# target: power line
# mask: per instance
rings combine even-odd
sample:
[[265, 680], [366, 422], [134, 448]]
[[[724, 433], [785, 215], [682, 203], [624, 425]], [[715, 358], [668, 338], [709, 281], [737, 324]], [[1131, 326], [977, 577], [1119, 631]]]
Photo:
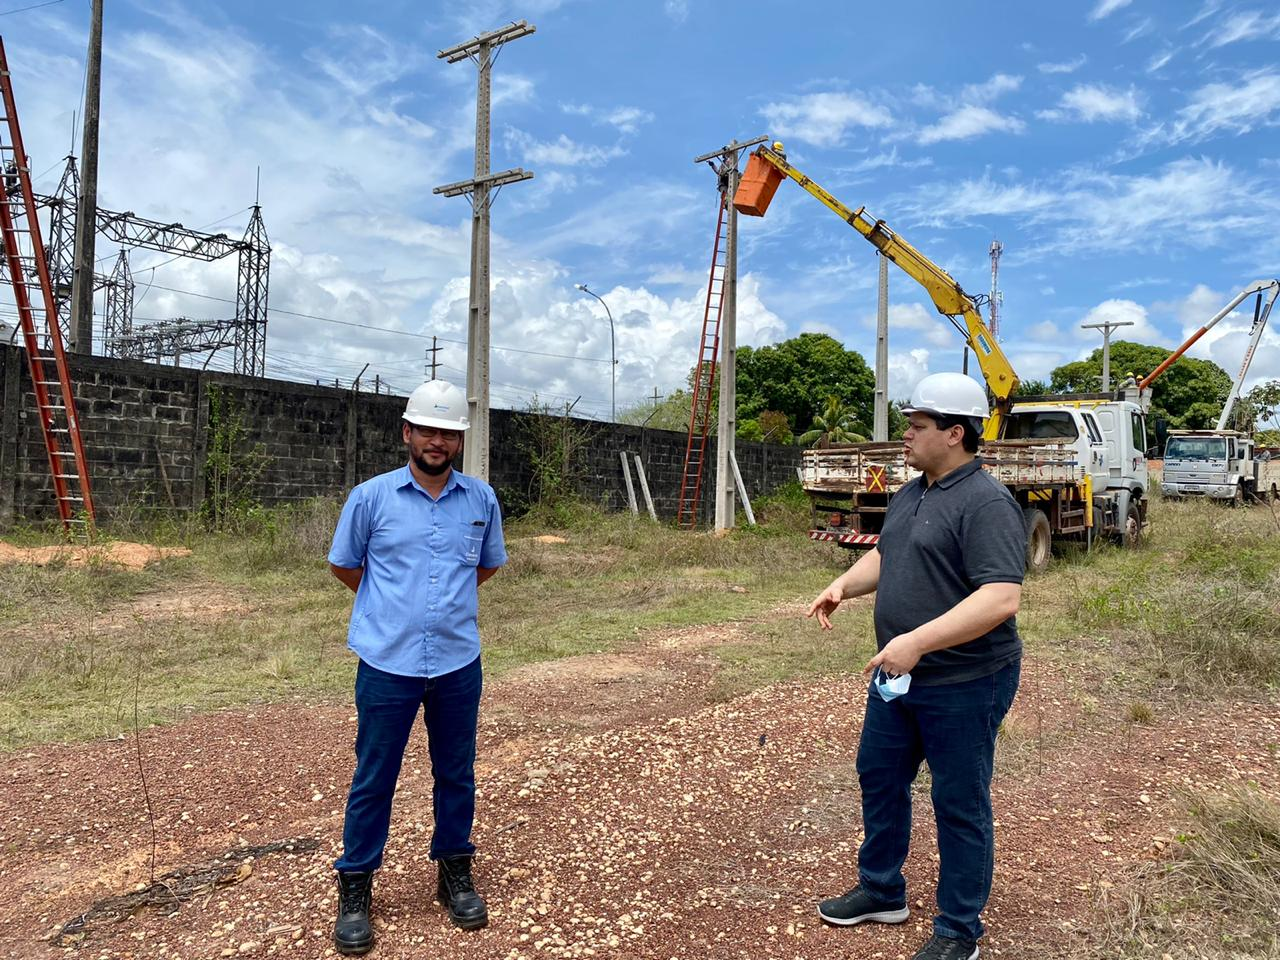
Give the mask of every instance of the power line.
[[[431, 335], [415, 333], [310, 314], [269, 307], [269, 313], [315, 320], [340, 325], [426, 340], [431, 339]], [[492, 349], [551, 358], [610, 364], [610, 360], [606, 358], [596, 358], [539, 351], [496, 345], [492, 345]], [[236, 303], [231, 299], [169, 287], [158, 284], [151, 284], [153, 288], [210, 300], [228, 303]], [[437, 337], [442, 342], [464, 345], [466, 341], [442, 337]]]
[[5, 16], [33, 10], [63, 2], [63, 0], [45, 0], [45, 2], [11, 10], [0, 12], [0, 16]]

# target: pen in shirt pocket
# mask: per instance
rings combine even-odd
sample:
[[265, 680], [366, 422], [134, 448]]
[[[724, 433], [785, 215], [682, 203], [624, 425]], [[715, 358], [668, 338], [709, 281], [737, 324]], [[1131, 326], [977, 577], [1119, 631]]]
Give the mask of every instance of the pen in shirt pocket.
[[472, 526], [480, 527], [484, 527], [486, 524], [486, 522], [482, 520], [475, 520], [472, 522]]

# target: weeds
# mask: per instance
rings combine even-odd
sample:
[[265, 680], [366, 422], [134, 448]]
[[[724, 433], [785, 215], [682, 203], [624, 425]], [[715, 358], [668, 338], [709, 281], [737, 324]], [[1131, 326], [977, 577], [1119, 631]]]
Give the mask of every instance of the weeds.
[[1190, 797], [1190, 823], [1185, 833], [1175, 837], [1160, 860], [1140, 867], [1131, 882], [1106, 888], [1099, 904], [1099, 920], [1093, 931], [1087, 957], [1132, 958], [1168, 955], [1219, 960], [1274, 957], [1280, 954], [1280, 804], [1254, 787], [1238, 787], [1221, 794], [1203, 794]]
[[[0, 566], [0, 610], [6, 624], [0, 639], [0, 749], [43, 740], [117, 735], [127, 727], [137, 656], [142, 653], [140, 721], [170, 722], [198, 711], [275, 698], [349, 696], [355, 659], [344, 651], [352, 595], [329, 574], [325, 558], [341, 506], [337, 501], [317, 500], [243, 516], [235, 532], [208, 532], [195, 517], [185, 524], [167, 518], [154, 534], [131, 528], [131, 539], [179, 541], [194, 550], [190, 557], [165, 560], [138, 572], [103, 566]], [[620, 647], [649, 631], [756, 616], [786, 598], [811, 594], [834, 571], [833, 554], [795, 536], [743, 529], [727, 537], [688, 532], [568, 501], [551, 511], [507, 524], [509, 563], [482, 591], [480, 630], [490, 677], [529, 662]], [[566, 542], [541, 543], [534, 538], [550, 533]]]
[[1137, 667], [1152, 680], [1196, 691], [1234, 686], [1270, 687], [1280, 683], [1280, 611], [1275, 600], [1280, 583], [1280, 543], [1262, 510], [1225, 510], [1215, 503], [1162, 501], [1152, 509], [1160, 519], [1145, 551], [1101, 550], [1073, 565], [1047, 585], [1060, 596], [1047, 599], [1039, 583], [1034, 588], [1037, 600], [1066, 601], [1050, 622], [1037, 625], [1037, 639], [1051, 633], [1058, 648], [1065, 651], [1085, 637], [1100, 645], [1115, 667]]

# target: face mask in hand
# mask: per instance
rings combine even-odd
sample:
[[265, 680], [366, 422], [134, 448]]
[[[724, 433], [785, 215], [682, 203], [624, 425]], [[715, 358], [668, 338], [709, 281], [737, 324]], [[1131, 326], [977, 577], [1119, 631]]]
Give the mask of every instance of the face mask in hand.
[[911, 677], [910, 673], [894, 676], [888, 676], [882, 669], [877, 668], [873, 681], [876, 689], [884, 701], [888, 702], [907, 693], [910, 686]]

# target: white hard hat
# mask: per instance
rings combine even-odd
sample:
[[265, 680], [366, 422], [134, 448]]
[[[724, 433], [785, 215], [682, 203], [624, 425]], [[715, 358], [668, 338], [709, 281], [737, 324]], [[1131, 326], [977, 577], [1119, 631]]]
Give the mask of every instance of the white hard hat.
[[432, 380], [418, 386], [408, 398], [403, 419], [414, 425], [449, 430], [466, 431], [469, 425], [467, 402], [463, 391], [453, 384], [443, 380]]
[[918, 383], [913, 391], [910, 401], [901, 411], [906, 415], [914, 412], [985, 419], [989, 414], [986, 392], [973, 378], [961, 373], [944, 372], [927, 376]]

